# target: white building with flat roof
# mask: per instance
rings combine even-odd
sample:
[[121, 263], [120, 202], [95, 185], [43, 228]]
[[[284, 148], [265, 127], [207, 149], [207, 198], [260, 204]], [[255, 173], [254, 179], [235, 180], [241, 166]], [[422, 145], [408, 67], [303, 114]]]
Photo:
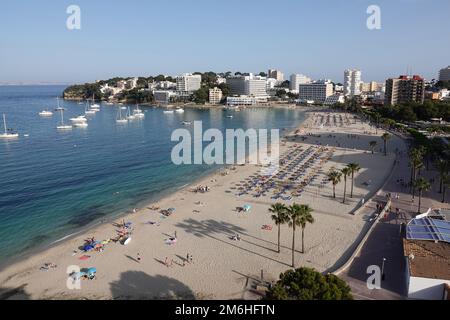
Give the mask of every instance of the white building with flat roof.
[[209, 89], [209, 103], [212, 104], [217, 105], [215, 104], [220, 104], [221, 101], [223, 96], [222, 91], [222, 90], [216, 87]]
[[231, 95], [240, 95], [260, 97], [267, 97], [267, 80], [265, 77], [257, 76], [251, 74], [248, 76], [238, 76], [227, 78], [227, 84], [229, 87]]
[[176, 85], [177, 91], [184, 92], [193, 92], [199, 90], [201, 86], [201, 75], [195, 75], [188, 73], [176, 77]]
[[299, 100], [306, 101], [311, 100], [317, 103], [324, 103], [329, 96], [333, 95], [333, 84], [329, 80], [325, 81], [318, 81], [313, 83], [307, 84], [299, 84]]
[[292, 74], [290, 77], [290, 88], [291, 92], [295, 92], [298, 93], [300, 84], [304, 84], [311, 83], [311, 79], [308, 77], [304, 75], [300, 74]]
[[344, 75], [344, 95], [347, 97], [352, 97], [356, 95], [360, 95], [361, 81], [361, 71], [359, 70], [347, 69], [349, 70], [345, 70]]

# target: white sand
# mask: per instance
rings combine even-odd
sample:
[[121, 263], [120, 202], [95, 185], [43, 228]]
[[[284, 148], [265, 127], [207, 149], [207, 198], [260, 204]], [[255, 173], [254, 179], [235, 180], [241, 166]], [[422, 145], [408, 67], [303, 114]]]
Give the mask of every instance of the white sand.
[[[110, 224], [101, 225], [85, 234], [76, 237], [0, 271], [0, 296], [12, 298], [59, 299], [164, 298], [168, 297], [217, 299], [255, 298], [249, 290], [254, 278], [259, 278], [262, 269], [266, 280], [276, 280], [279, 274], [290, 268], [292, 232], [286, 225], [282, 227], [282, 253], [277, 253], [277, 230], [275, 225], [272, 231], [262, 231], [262, 225], [273, 225], [267, 208], [276, 201], [268, 197], [255, 198], [250, 195], [236, 196], [238, 185], [260, 168], [249, 165], [238, 167], [222, 177], [223, 170], [208, 177], [198, 184], [208, 185], [212, 190], [204, 194], [193, 193], [190, 186], [154, 204], [162, 208], [176, 207], [176, 213], [164, 220], [158, 212], [145, 209], [124, 218], [133, 223], [135, 229], [129, 246], [112, 243], [101, 253], [87, 253], [92, 257], [85, 262], [78, 259], [83, 253], [72, 256], [73, 251], [83, 244], [85, 239], [92, 236], [100, 240], [114, 237], [117, 228]], [[312, 266], [321, 272], [333, 266], [357, 238], [364, 226], [366, 217], [348, 214], [356, 208], [362, 197], [368, 198], [370, 194], [379, 189], [390, 172], [394, 157], [391, 153], [386, 157], [378, 152], [373, 156], [369, 151], [369, 141], [374, 140], [378, 141], [378, 149], [383, 146], [380, 137], [375, 137], [375, 130], [360, 122], [336, 126], [332, 121], [331, 126], [318, 127], [324, 112], [312, 113], [302, 127], [302, 134], [313, 133], [322, 137], [308, 137], [301, 145], [305, 148], [317, 143], [335, 145], [337, 140], [341, 147], [336, 149], [332, 157], [322, 168], [323, 174], [311, 185], [307, 187], [301, 198], [282, 202], [308, 204], [314, 209], [315, 224], [307, 226], [305, 234], [306, 254], [301, 254], [301, 233], [297, 231], [296, 242], [296, 266]], [[355, 177], [355, 197], [342, 204], [343, 182], [336, 187], [337, 199], [331, 199], [332, 187], [330, 183], [320, 190], [316, 185], [331, 167], [341, 168], [351, 162], [356, 162], [363, 168]], [[97, 280], [82, 281], [82, 290], [69, 290], [66, 286], [66, 268], [72, 265], [98, 268]], [[51, 271], [39, 271], [40, 266], [47, 262], [55, 263], [58, 267]], [[236, 213], [235, 208], [246, 204], [252, 205], [251, 213]], [[165, 244], [165, 240], [177, 231], [178, 243], [171, 246]], [[181, 267], [182, 260], [188, 252], [192, 255], [194, 263]], [[296, 142], [288, 141], [281, 149], [282, 154], [302, 139], [297, 137]], [[175, 261], [172, 268], [163, 264], [166, 257]], [[242, 237], [242, 241], [233, 241], [229, 237], [237, 233]], [[149, 221], [161, 221], [159, 226], [145, 223]], [[142, 256], [142, 262], [136, 262], [137, 252]], [[348, 138], [348, 134], [358, 134], [360, 138]], [[336, 138], [328, 138], [329, 134], [336, 135]], [[350, 178], [346, 190], [350, 191]], [[363, 185], [370, 180], [370, 186]], [[204, 206], [196, 205], [200, 201]]]

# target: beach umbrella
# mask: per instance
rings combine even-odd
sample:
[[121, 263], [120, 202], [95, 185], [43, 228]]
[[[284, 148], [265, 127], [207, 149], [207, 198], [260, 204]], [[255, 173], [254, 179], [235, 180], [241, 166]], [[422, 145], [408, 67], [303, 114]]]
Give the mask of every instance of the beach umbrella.
[[83, 251], [85, 251], [85, 252], [93, 250], [95, 248], [91, 245], [87, 245], [83, 247]]

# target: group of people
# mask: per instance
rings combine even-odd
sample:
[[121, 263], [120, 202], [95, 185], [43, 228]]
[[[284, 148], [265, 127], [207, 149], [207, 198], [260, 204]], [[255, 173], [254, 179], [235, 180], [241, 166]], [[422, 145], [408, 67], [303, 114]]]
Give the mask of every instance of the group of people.
[[204, 193], [211, 191], [209, 190], [211, 189], [207, 186], [203, 186], [201, 185], [197, 187], [194, 191], [194, 192], [199, 193], [197, 192]]

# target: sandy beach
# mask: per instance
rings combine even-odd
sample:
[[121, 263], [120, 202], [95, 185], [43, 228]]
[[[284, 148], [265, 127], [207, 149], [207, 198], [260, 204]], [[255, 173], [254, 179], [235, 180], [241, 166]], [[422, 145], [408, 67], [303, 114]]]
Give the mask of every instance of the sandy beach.
[[[382, 133], [348, 114], [309, 110], [307, 119], [296, 132], [286, 137], [280, 146], [280, 155], [284, 162], [281, 167], [281, 173], [270, 181], [262, 184], [261, 167], [253, 165], [238, 166], [221, 170], [165, 198], [123, 218], [133, 229], [130, 243], [125, 246], [119, 243], [108, 242], [101, 252], [84, 252], [80, 249], [89, 237], [101, 241], [116, 237], [122, 218], [113, 223], [103, 224], [47, 250], [0, 270], [0, 297], [12, 299], [163, 299], [167, 298], [224, 299], [253, 299], [258, 297], [252, 291], [262, 272], [265, 281], [275, 281], [281, 273], [290, 268], [292, 230], [286, 225], [282, 226], [281, 253], [277, 253], [277, 230], [267, 209], [275, 202], [309, 204], [314, 210], [315, 223], [307, 226], [305, 233], [305, 253], [301, 254], [301, 234], [297, 231], [296, 265], [312, 267], [322, 272], [333, 268], [360, 235], [368, 221], [368, 216], [352, 214], [379, 189], [390, 174], [395, 157], [393, 147], [386, 157], [382, 152]], [[344, 182], [336, 186], [336, 200], [332, 196], [332, 185], [325, 178], [330, 169], [340, 169], [352, 162], [358, 163], [362, 168], [354, 177], [354, 196], [350, 198], [350, 177], [348, 181], [346, 204], [342, 203]], [[82, 280], [80, 290], [67, 289], [68, 266], [97, 269], [96, 280]], [[208, 186], [209, 192], [193, 192], [197, 185]], [[371, 153], [369, 142], [374, 140], [378, 143], [375, 154]], [[159, 210], [173, 208], [174, 212], [166, 217]], [[251, 206], [250, 212], [238, 212], [237, 207]], [[40, 270], [46, 262], [57, 266], [46, 270]], [[236, 233], [242, 238], [239, 242], [232, 239]], [[192, 257], [192, 262], [185, 261], [188, 254]], [[177, 238], [176, 243], [170, 244], [170, 238]], [[83, 256], [89, 256], [88, 260], [79, 260]]]

